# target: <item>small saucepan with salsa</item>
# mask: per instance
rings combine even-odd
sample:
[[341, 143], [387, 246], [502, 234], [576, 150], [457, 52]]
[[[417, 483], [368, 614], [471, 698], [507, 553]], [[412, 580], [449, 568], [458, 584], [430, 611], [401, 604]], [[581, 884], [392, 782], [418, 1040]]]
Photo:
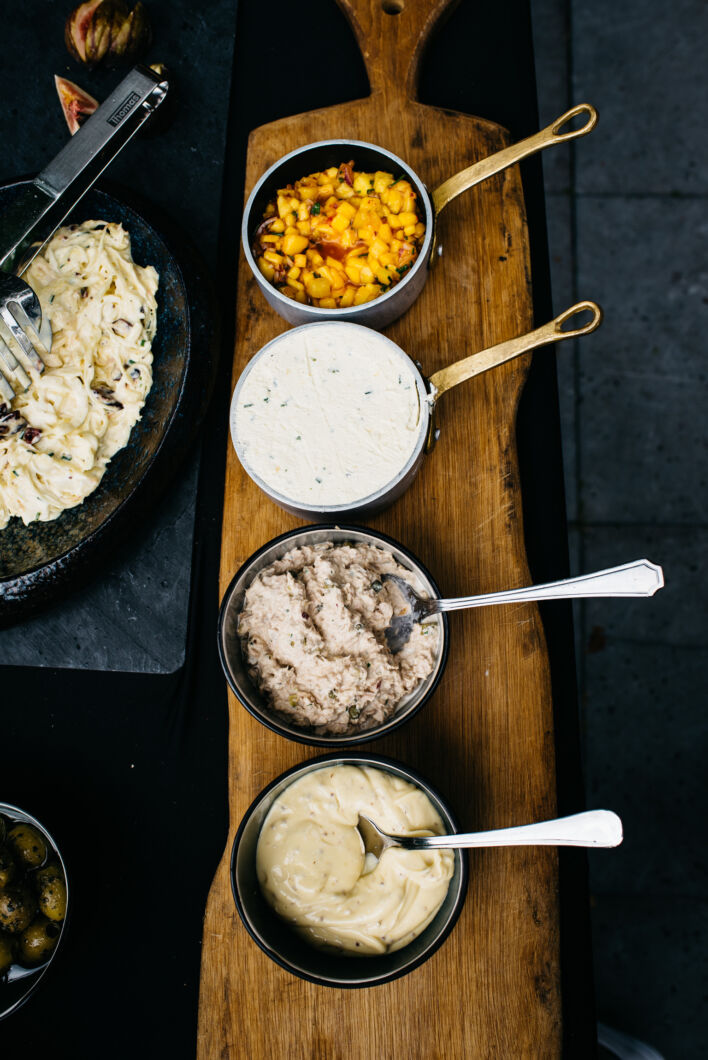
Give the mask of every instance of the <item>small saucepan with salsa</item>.
[[[393, 503], [410, 485], [437, 436], [433, 420], [434, 407], [440, 395], [452, 387], [538, 347], [593, 332], [603, 319], [599, 305], [587, 301], [574, 305], [547, 324], [453, 363], [426, 378], [404, 350], [379, 332], [347, 321], [325, 321], [288, 330], [264, 346], [250, 361], [239, 379], [232, 399], [230, 419], [233, 444], [245, 471], [270, 498], [288, 511], [306, 519], [325, 516], [332, 521], [346, 516], [365, 517]], [[574, 316], [591, 313], [588, 322], [572, 328], [565, 327]]]
[[[538, 133], [481, 160], [454, 175], [430, 192], [415, 171], [402, 159], [381, 147], [361, 141], [338, 139], [310, 143], [282, 157], [258, 180], [247, 202], [242, 223], [242, 238], [246, 259], [267, 301], [285, 319], [295, 324], [326, 320], [351, 321], [379, 329], [393, 322], [409, 308], [424, 286], [435, 243], [435, 222], [440, 211], [459, 194], [525, 158], [548, 147], [583, 136], [595, 127], [599, 115], [589, 103], [575, 106]], [[580, 128], [562, 131], [578, 115], [588, 118]]]

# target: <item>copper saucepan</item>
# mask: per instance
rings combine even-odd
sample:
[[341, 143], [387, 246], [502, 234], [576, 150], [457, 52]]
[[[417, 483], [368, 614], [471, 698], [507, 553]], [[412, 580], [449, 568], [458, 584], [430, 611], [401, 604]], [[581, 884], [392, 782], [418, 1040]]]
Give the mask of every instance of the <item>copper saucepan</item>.
[[[435, 221], [444, 207], [461, 193], [529, 156], [547, 148], [586, 135], [597, 125], [598, 115], [593, 105], [582, 103], [572, 108], [539, 132], [523, 140], [477, 162], [446, 180], [430, 193], [422, 180], [402, 159], [381, 147], [366, 142], [341, 139], [322, 141], [306, 145], [282, 157], [257, 182], [247, 201], [242, 222], [242, 240], [246, 259], [268, 303], [291, 324], [302, 324], [325, 320], [351, 321], [381, 330], [402, 315], [417, 297], [425, 283], [435, 244]], [[385, 293], [362, 305], [332, 309], [302, 304], [284, 295], [263, 276], [259, 269], [251, 248], [256, 230], [261, 223], [267, 204], [275, 198], [279, 189], [311, 173], [337, 166], [353, 157], [359, 170], [400, 173], [410, 180], [417, 193], [426, 228], [424, 240], [414, 265], [397, 284]], [[580, 128], [560, 131], [578, 115], [587, 115], [587, 120]]]
[[[370, 336], [371, 330], [345, 321], [320, 321], [285, 332], [268, 343], [250, 360], [240, 377], [232, 398], [230, 418], [232, 440], [241, 464], [252, 479], [269, 497], [286, 510], [304, 519], [325, 517], [332, 521], [346, 516], [360, 519], [389, 506], [406, 490], [416, 476], [425, 455], [432, 448], [438, 434], [434, 426], [434, 408], [439, 397], [449, 389], [525, 353], [546, 345], [590, 333], [598, 327], [602, 319], [601, 307], [591, 301], [583, 301], [574, 305], [548, 323], [526, 334], [503, 342], [451, 364], [426, 378], [404, 350], [384, 335], [377, 336], [413, 375], [418, 394], [419, 408], [416, 443], [406, 463], [392, 479], [377, 491], [353, 502], [335, 505], [310, 505], [279, 493], [250, 468], [247, 455], [248, 439], [239, 437], [237, 418], [241, 391], [250, 372], [256, 363], [277, 344], [301, 332], [311, 333], [314, 329], [340, 327], [348, 332], [354, 327]], [[577, 314], [588, 312], [592, 315], [585, 324], [567, 330], [564, 326]]]

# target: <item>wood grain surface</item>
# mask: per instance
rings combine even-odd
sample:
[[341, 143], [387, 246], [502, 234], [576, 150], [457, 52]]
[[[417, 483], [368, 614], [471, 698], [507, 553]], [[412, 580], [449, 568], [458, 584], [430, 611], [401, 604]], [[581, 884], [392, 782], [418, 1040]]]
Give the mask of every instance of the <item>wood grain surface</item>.
[[[470, 887], [462, 914], [450, 937], [428, 962], [396, 982], [364, 990], [329, 989], [300, 980], [273, 963], [249, 937], [236, 912], [229, 879], [229, 851], [241, 817], [259, 791], [285, 769], [322, 751], [287, 741], [258, 724], [230, 693], [230, 836], [210, 892], [204, 924], [198, 1044], [199, 1060], [218, 1058], [467, 1058], [558, 1057], [562, 1051], [556, 854], [554, 850], [522, 848], [470, 852]], [[453, 613], [449, 664], [435, 696], [408, 726], [364, 748], [394, 756], [420, 770], [448, 798], [465, 829], [499, 828], [551, 817], [555, 814], [555, 769], [549, 670], [543, 630], [535, 604]], [[528, 355], [444, 394], [436, 411], [442, 436], [408, 493], [369, 524], [394, 536], [423, 559], [446, 596], [479, 593], [528, 583], [515, 438], [515, 414], [530, 360]], [[447, 4], [444, 0], [340, 0], [362, 47], [373, 91], [369, 98], [281, 120], [253, 131], [249, 141], [245, 193], [283, 153], [315, 140], [341, 137], [371, 141], [404, 157], [431, 189], [456, 171], [510, 142], [504, 129], [482, 120], [415, 102], [416, 70], [425, 39]], [[532, 327], [528, 240], [520, 175], [516, 167], [457, 198], [441, 215], [437, 236], [442, 252], [418, 301], [387, 333], [430, 373], [461, 357]], [[245, 475], [229, 443], [220, 577], [222, 593], [238, 567], [267, 539], [303, 523], [274, 506]], [[233, 384], [251, 356], [288, 325], [265, 303], [241, 255]]]

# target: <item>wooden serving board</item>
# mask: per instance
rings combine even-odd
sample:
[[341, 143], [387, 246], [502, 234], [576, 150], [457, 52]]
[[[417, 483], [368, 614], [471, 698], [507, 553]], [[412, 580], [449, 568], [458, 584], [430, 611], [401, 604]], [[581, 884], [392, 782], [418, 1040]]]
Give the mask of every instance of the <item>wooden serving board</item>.
[[[410, 1058], [558, 1057], [561, 1050], [561, 1026], [557, 858], [554, 850], [526, 848], [471, 851], [469, 891], [462, 914], [450, 937], [428, 962], [400, 980], [365, 990], [330, 989], [300, 980], [271, 962], [249, 937], [234, 908], [229, 875], [230, 846], [243, 813], [260, 790], [284, 770], [323, 751], [287, 741], [258, 724], [230, 693], [229, 786], [231, 825], [227, 847], [210, 891], [204, 925], [198, 1043], [199, 1060], [230, 1057], [347, 1060]], [[465, 830], [504, 827], [552, 817], [555, 812], [554, 744], [549, 671], [543, 630], [535, 604], [453, 613], [449, 662], [440, 687], [426, 707], [400, 731], [365, 748], [398, 758], [418, 769], [449, 799]], [[398, 538], [427, 564], [445, 595], [463, 595], [528, 584], [515, 439], [515, 413], [529, 364], [528, 355], [462, 385], [440, 399], [436, 415], [443, 434], [408, 493], [369, 524]], [[477, 118], [421, 105], [414, 99], [418, 60], [429, 32], [448, 0], [338, 0], [351, 21], [366, 61], [373, 93], [369, 98], [281, 120], [255, 130], [249, 140], [245, 193], [279, 156], [311, 141], [340, 137], [374, 142], [406, 158], [431, 189], [452, 174], [510, 142], [504, 129]], [[443, 252], [416, 304], [385, 332], [423, 366], [426, 375], [461, 357], [532, 328], [532, 310], [527, 229], [520, 176], [516, 167], [457, 198], [441, 215], [437, 236]], [[245, 475], [229, 442], [221, 560], [221, 592], [241, 564], [264, 542], [301, 523], [275, 506]], [[233, 384], [251, 356], [288, 325], [265, 303], [242, 256], [239, 270]]]

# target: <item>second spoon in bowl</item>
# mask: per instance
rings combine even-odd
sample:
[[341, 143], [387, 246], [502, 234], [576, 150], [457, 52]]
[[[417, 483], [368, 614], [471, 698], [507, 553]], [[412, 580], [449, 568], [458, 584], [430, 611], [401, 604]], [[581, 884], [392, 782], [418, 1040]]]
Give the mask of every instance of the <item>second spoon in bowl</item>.
[[565, 579], [549, 583], [475, 596], [445, 599], [421, 597], [407, 581], [395, 574], [385, 573], [380, 577], [397, 589], [407, 606], [402, 613], [393, 615], [390, 623], [384, 631], [388, 647], [394, 654], [401, 650], [409, 640], [415, 623], [435, 614], [454, 610], [518, 602], [603, 597], [651, 597], [664, 585], [663, 568], [645, 559], [574, 578]]
[[365, 852], [379, 858], [389, 847], [398, 847], [409, 850], [445, 849], [527, 845], [575, 846], [584, 847], [615, 847], [621, 844], [623, 837], [622, 822], [616, 813], [606, 810], [593, 810], [557, 819], [521, 826], [482, 832], [447, 835], [409, 836], [396, 836], [384, 832], [367, 816], [359, 815], [357, 828], [361, 836]]

